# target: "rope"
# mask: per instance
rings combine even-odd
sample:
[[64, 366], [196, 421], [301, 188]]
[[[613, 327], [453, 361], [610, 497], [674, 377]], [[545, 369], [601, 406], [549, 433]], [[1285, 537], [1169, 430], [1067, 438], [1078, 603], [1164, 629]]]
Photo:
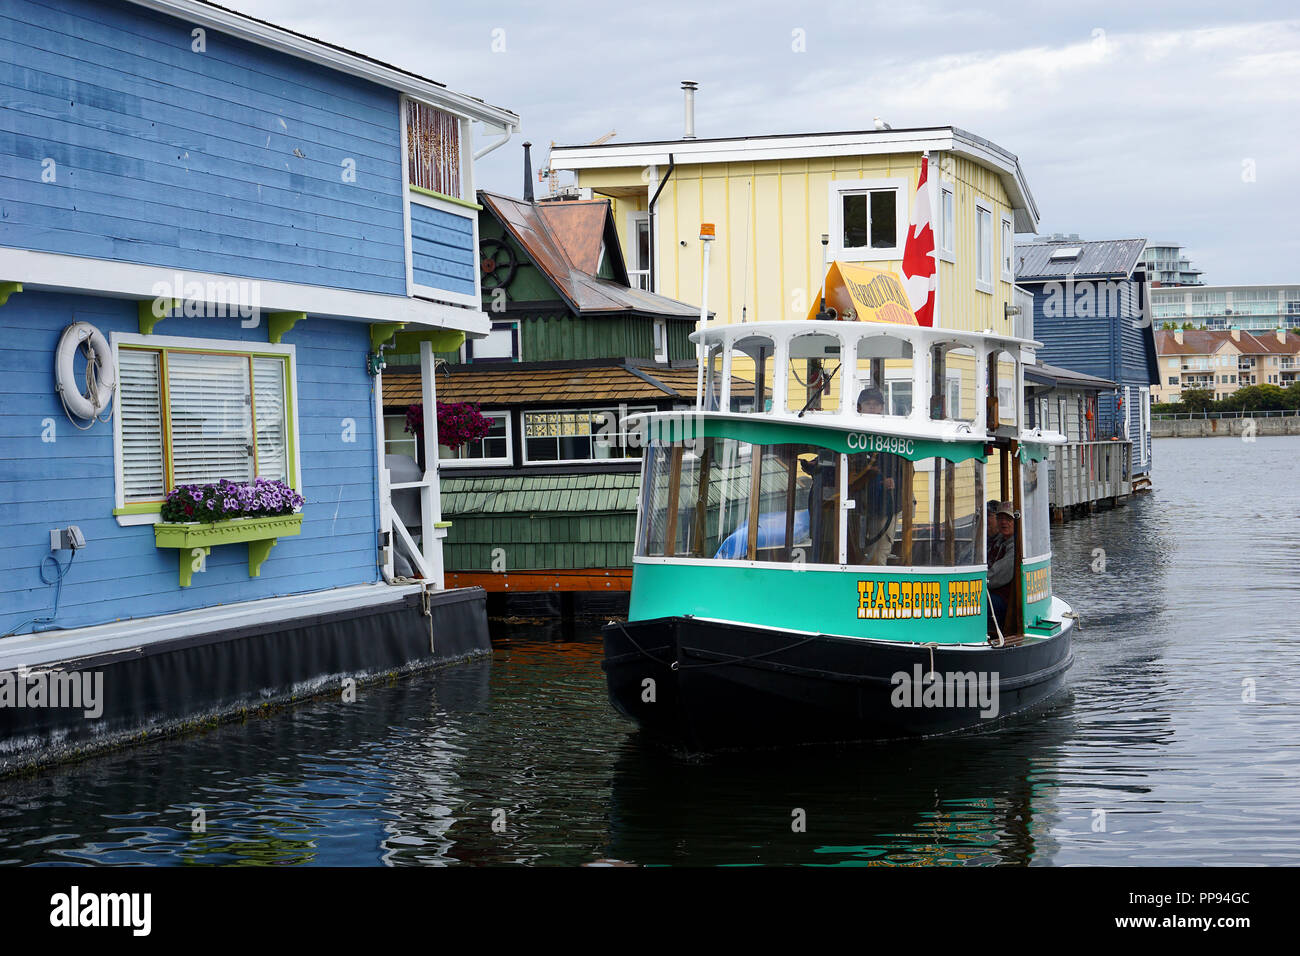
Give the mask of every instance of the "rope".
[[706, 668], [729, 664], [733, 664], [762, 659], [786, 651], [791, 650], [818, 639], [822, 635], [814, 635], [798, 642], [770, 651], [757, 654], [733, 657], [727, 660], [695, 664], [682, 664], [678, 661], [667, 662], [656, 657], [643, 649], [627, 631], [622, 622], [616, 621], [611, 621], [607, 623], [617, 626], [622, 633], [638, 652], [657, 664], [668, 666], [672, 670]]
[[[85, 339], [80, 344], [80, 348], [84, 351], [86, 358], [85, 380], [86, 384], [86, 394], [93, 403], [94, 399], [98, 394], [98, 378], [99, 360], [90, 345], [90, 339]], [[106, 424], [111, 421], [112, 415], [111, 410], [106, 418], [101, 418], [94, 414], [85, 426], [81, 426], [69, 410], [61, 386], [58, 393], [66, 416], [72, 425], [80, 430], [90, 430], [96, 422]], [[114, 398], [117, 386], [115, 381], [113, 386]], [[113, 399], [109, 403], [106, 407], [111, 407]]]

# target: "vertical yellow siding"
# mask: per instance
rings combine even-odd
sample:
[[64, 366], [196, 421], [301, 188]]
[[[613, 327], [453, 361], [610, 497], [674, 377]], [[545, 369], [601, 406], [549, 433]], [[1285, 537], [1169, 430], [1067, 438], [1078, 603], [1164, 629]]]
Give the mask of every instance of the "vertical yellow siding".
[[[677, 165], [657, 204], [656, 252], [660, 294], [697, 304], [701, 294], [701, 251], [698, 230], [701, 222], [715, 222], [718, 234], [711, 250], [709, 306], [718, 321], [739, 323], [743, 306], [749, 322], [804, 317], [818, 293], [825, 270], [820, 236], [829, 232], [829, 184], [835, 180], [903, 178], [909, 183], [906, 200], [909, 220], [920, 170], [920, 153]], [[930, 176], [954, 184], [955, 263], [939, 262], [938, 310], [941, 326], [966, 330], [1012, 331], [1004, 309], [1012, 301], [1013, 284], [1001, 278], [1001, 214], [1011, 211], [999, 173], [951, 153], [931, 156]], [[645, 208], [666, 167], [649, 183], [640, 168], [579, 171], [578, 185], [595, 189], [639, 187], [638, 197], [616, 199], [616, 223], [625, 252], [631, 248], [626, 211]], [[976, 290], [976, 199], [992, 207], [992, 295]], [[864, 263], [901, 274], [901, 260]], [[936, 187], [932, 213], [935, 223], [940, 212]]]

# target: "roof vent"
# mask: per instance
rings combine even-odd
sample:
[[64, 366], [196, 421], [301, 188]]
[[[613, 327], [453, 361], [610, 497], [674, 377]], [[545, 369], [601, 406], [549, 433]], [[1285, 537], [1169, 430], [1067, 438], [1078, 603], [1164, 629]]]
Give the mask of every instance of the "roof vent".
[[680, 86], [684, 92], [684, 132], [683, 139], [695, 139], [694, 104], [694, 98], [695, 92], [698, 88], [698, 83], [693, 81], [683, 81]]

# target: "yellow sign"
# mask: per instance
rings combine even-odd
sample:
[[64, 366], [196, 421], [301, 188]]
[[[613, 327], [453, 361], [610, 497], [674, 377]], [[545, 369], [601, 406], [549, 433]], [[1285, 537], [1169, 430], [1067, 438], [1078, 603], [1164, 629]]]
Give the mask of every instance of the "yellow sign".
[[941, 580], [858, 580], [858, 597], [857, 616], [861, 619], [885, 620], [969, 617], [984, 614], [984, 579], [948, 581], [946, 612]]
[[[868, 321], [915, 326], [919, 325], [901, 281], [892, 273], [836, 261], [831, 264], [825, 279], [826, 304], [835, 309], [840, 319], [852, 321]], [[814, 301], [808, 315], [808, 319], [815, 319], [820, 309], [820, 298]]]

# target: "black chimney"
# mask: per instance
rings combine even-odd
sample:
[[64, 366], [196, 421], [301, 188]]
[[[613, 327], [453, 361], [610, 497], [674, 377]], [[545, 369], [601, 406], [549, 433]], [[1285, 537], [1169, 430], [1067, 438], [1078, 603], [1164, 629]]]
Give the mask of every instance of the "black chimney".
[[524, 180], [523, 197], [524, 201], [530, 203], [534, 202], [534, 192], [532, 178], [532, 173], [530, 152], [531, 142], [523, 142], [524, 156]]

